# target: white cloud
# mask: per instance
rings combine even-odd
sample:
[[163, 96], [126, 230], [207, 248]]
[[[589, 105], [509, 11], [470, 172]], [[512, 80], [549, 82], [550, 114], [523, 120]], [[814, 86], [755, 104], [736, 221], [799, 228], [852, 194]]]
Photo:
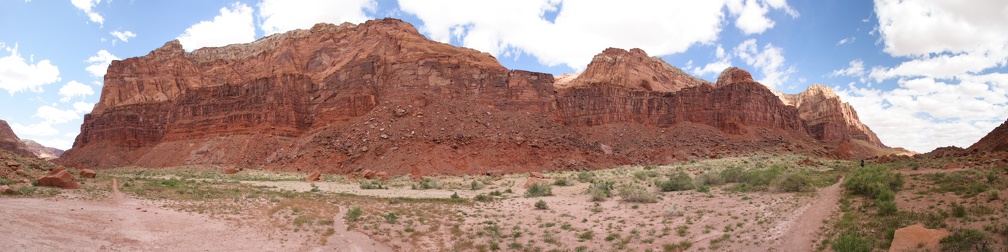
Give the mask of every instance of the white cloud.
[[856, 37], [847, 37], [849, 38], [844, 38], [837, 42], [839, 43], [835, 44], [838, 46], [847, 44], [852, 43], [856, 40]]
[[94, 94], [94, 90], [89, 86], [76, 81], [71, 81], [60, 88], [59, 93], [61, 97], [60, 102], [66, 102], [70, 100], [75, 97], [84, 97]]
[[42, 106], [38, 108], [36, 113], [34, 117], [42, 118], [46, 123], [53, 124], [60, 124], [68, 122], [74, 120], [80, 119], [79, 115], [76, 111], [72, 110], [63, 110], [50, 106]]
[[130, 31], [112, 31], [114, 32], [110, 32], [110, 34], [119, 40], [124, 42], [128, 42], [129, 40], [130, 39], [136, 37], [136, 34]]
[[786, 0], [768, 0], [764, 1], [754, 0], [728, 0], [726, 4], [729, 13], [737, 17], [734, 25], [746, 34], [759, 34], [775, 26], [775, 22], [765, 16], [771, 9], [780, 9], [784, 11], [792, 17], [796, 18], [800, 15], [786, 3]]
[[85, 12], [91, 22], [97, 23], [102, 26], [104, 20], [103, 16], [102, 16], [94, 10], [95, 5], [99, 4], [102, 0], [71, 0], [71, 3], [77, 8]]
[[59, 134], [59, 130], [55, 128], [48, 122], [43, 121], [39, 123], [30, 125], [22, 125], [18, 123], [11, 123], [10, 125], [15, 134], [24, 139], [24, 136], [51, 136]]
[[375, 0], [342, 0], [338, 1], [324, 0], [304, 0], [300, 1], [278, 0], [265, 0], [259, 3], [259, 18], [261, 22], [261, 28], [266, 35], [284, 32], [295, 29], [307, 29], [318, 23], [323, 22], [338, 24], [345, 22], [360, 23], [370, 19], [363, 11], [367, 10], [374, 11], [378, 7]]
[[[656, 56], [667, 55], [684, 51], [694, 44], [714, 43], [726, 22], [725, 3], [721, 1], [647, 1], [643, 0], [590, 2], [549, 0], [527, 1], [476, 1], [460, 0], [438, 1], [403, 0], [398, 3], [404, 12], [415, 15], [424, 23], [419, 29], [434, 40], [442, 42], [459, 41], [463, 46], [487, 52], [495, 56], [525, 54], [536, 57], [543, 65], [553, 66], [563, 64], [577, 70], [583, 69], [593, 56], [608, 47], [629, 48], [640, 48]], [[759, 1], [760, 6], [782, 9], [787, 4], [783, 1]], [[543, 17], [545, 13], [555, 11], [557, 15], [552, 22]]]
[[113, 60], [120, 60], [117, 56], [113, 55], [106, 50], [99, 50], [96, 55], [88, 58], [85, 62], [91, 64], [84, 69], [87, 71], [93, 76], [99, 78], [103, 78], [107, 71], [108, 66], [110, 65]]
[[16, 43], [14, 47], [7, 47], [0, 43], [0, 47], [11, 55], [0, 57], [0, 89], [6, 89], [12, 97], [14, 93], [26, 90], [37, 92], [41, 92], [43, 85], [54, 83], [60, 80], [58, 68], [51, 64], [49, 60], [42, 60], [38, 62], [34, 62], [26, 61], [18, 52], [18, 46]]
[[860, 59], [855, 59], [850, 62], [847, 68], [835, 70], [831, 72], [828, 76], [831, 77], [845, 76], [850, 77], [855, 77], [859, 78], [860, 82], [863, 83], [867, 82], [865, 75], [865, 69], [864, 62]]
[[75, 112], [82, 114], [90, 113], [93, 108], [95, 104], [96, 103], [80, 102], [76, 102], [72, 105], [73, 107]]
[[757, 81], [771, 89], [781, 86], [789, 80], [789, 76], [796, 71], [793, 66], [784, 66], [785, 59], [783, 55], [783, 49], [776, 47], [768, 42], [762, 49], [758, 47], [756, 39], [749, 39], [739, 44], [735, 49], [735, 54], [747, 64], [756, 68], [762, 73], [764, 77]]
[[223, 46], [236, 43], [245, 43], [254, 41], [255, 37], [255, 28], [253, 20], [253, 9], [247, 5], [240, 3], [234, 3], [230, 9], [226, 7], [220, 9], [220, 15], [214, 17], [212, 21], [202, 21], [186, 29], [184, 33], [177, 38], [186, 50], [189, 51], [204, 47], [212, 47]]
[[728, 68], [732, 66], [730, 61], [731, 57], [725, 50], [722, 46], [718, 45], [716, 48], [715, 53], [716, 61], [709, 63], [702, 67], [687, 67], [688, 69], [691, 68], [693, 73], [699, 76], [703, 76], [711, 74], [718, 74]]
[[1008, 40], [1008, 1], [977, 1], [968, 3], [956, 1], [918, 1], [876, 0], [875, 10], [880, 22], [879, 27], [885, 46], [885, 51], [894, 56], [922, 56], [934, 53], [961, 53], [983, 51], [992, 51], [1003, 48]]

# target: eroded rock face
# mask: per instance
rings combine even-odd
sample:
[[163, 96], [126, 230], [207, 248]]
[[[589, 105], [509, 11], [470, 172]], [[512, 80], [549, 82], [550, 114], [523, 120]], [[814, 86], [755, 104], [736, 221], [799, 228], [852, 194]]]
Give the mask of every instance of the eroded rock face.
[[16, 154], [33, 157], [35, 157], [35, 155], [20, 139], [13, 131], [5, 120], [0, 120], [0, 149], [6, 150]]
[[22, 139], [22, 141], [31, 152], [35, 154], [39, 158], [47, 160], [51, 160], [59, 157], [65, 151], [52, 147], [48, 147], [41, 144], [32, 140], [26, 139]]
[[736, 67], [729, 67], [723, 71], [719, 76], [716, 82], [716, 86], [721, 86], [735, 83], [740, 82], [756, 82], [748, 71], [743, 70]]
[[870, 128], [862, 123], [853, 107], [848, 103], [841, 101], [831, 88], [817, 84], [813, 84], [804, 92], [793, 95], [782, 95], [781, 100], [788, 104], [798, 108], [801, 118], [807, 125], [812, 136], [821, 141], [828, 142], [848, 142], [852, 140], [859, 140], [880, 148], [887, 148]]
[[73, 147], [56, 161], [67, 165], [102, 168], [129, 165], [156, 167], [196, 164], [237, 165], [294, 171], [357, 174], [368, 169], [378, 174], [422, 176], [449, 173], [513, 173], [534, 171], [591, 169], [623, 164], [649, 164], [754, 151], [820, 153], [822, 148], [810, 135], [795, 106], [789, 106], [740, 68], [729, 71], [716, 85], [687, 74], [638, 49], [626, 50], [610, 48], [596, 56], [585, 72], [556, 79], [549, 74], [506, 69], [485, 53], [428, 40], [409, 24], [397, 19], [372, 20], [362, 24], [319, 24], [310, 29], [277, 34], [249, 43], [185, 52], [176, 40], [144, 56], [115, 61], [109, 67], [99, 104], [85, 118]]

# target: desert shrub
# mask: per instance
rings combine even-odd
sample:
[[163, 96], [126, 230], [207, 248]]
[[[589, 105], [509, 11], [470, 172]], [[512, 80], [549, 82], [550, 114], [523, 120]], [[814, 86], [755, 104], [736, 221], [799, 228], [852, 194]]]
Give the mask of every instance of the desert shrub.
[[457, 192], [453, 192], [453, 194], [449, 197], [452, 199], [459, 199], [460, 197]]
[[725, 183], [725, 181], [719, 173], [708, 172], [708, 173], [701, 174], [694, 178], [694, 184], [700, 186], [716, 186], [721, 185]]
[[485, 202], [492, 201], [493, 199], [493, 198], [487, 195], [483, 194], [477, 194], [473, 199], [473, 200], [481, 202]]
[[813, 184], [813, 178], [809, 174], [802, 172], [784, 174], [782, 178], [775, 183], [778, 190], [782, 192], [802, 192], [815, 191], [815, 187]]
[[866, 239], [860, 234], [856, 232], [849, 232], [842, 234], [831, 242], [831, 247], [834, 251], [867, 252], [872, 251], [873, 245], [870, 241]]
[[503, 195], [501, 191], [497, 190], [495, 190], [489, 193], [490, 196], [495, 196], [499, 197]]
[[691, 247], [692, 247], [693, 243], [687, 240], [685, 240], [677, 243], [665, 244], [663, 246], [663, 251], [666, 252], [678, 252], [685, 251]]
[[357, 221], [363, 213], [363, 211], [361, 207], [357, 206], [353, 206], [346, 214], [345, 218], [349, 221]]
[[966, 217], [967, 212], [965, 207], [955, 202], [951, 202], [952, 213], [954, 217], [961, 218]]
[[577, 174], [577, 180], [584, 183], [592, 182], [596, 175], [594, 172], [582, 171]]
[[559, 186], [568, 186], [572, 184], [565, 179], [561, 178], [554, 181], [554, 185]]
[[730, 166], [719, 172], [720, 177], [722, 178], [724, 182], [729, 183], [736, 183], [743, 182], [744, 180], [745, 171], [741, 168], [736, 166]]
[[412, 189], [417, 190], [438, 189], [440, 189], [441, 185], [437, 181], [430, 178], [424, 178], [423, 180], [411, 186]]
[[13, 184], [8, 179], [4, 178], [0, 178], [0, 185], [8, 185]]
[[895, 202], [891, 200], [887, 200], [877, 199], [875, 202], [878, 212], [879, 216], [880, 215], [886, 216], [895, 214], [898, 212], [898, 208], [896, 203]]
[[536, 209], [544, 210], [549, 208], [548, 207], [547, 203], [543, 200], [539, 199], [534, 205]]
[[470, 187], [471, 190], [478, 190], [483, 188], [483, 185], [479, 182], [474, 180], [474, 181], [471, 182]]
[[956, 229], [948, 236], [940, 240], [941, 247], [943, 251], [992, 251], [987, 245], [991, 239], [989, 235], [981, 231], [973, 229]]
[[383, 216], [387, 223], [396, 223], [398, 218], [398, 217], [394, 212], [390, 212]]
[[363, 189], [367, 190], [372, 189], [386, 189], [382, 183], [380, 181], [376, 180], [364, 180], [360, 181], [360, 188]]
[[782, 166], [778, 165], [772, 165], [771, 167], [763, 169], [759, 169], [749, 170], [744, 173], [741, 183], [742, 182], [754, 187], [765, 187], [770, 185], [781, 175], [786, 171]]
[[607, 198], [612, 196], [612, 192], [613, 186], [612, 182], [604, 181], [597, 181], [588, 187], [588, 192], [591, 196], [593, 201], [603, 201]]
[[589, 240], [593, 239], [594, 235], [593, 231], [589, 230], [582, 233], [580, 233], [576, 236], [581, 240], [583, 241], [585, 240]]
[[663, 181], [659, 180], [657, 184], [661, 191], [665, 192], [689, 190], [694, 188], [693, 182], [687, 173], [681, 171], [674, 175], [670, 175], [668, 179]]
[[642, 171], [638, 171], [633, 174], [634, 177], [639, 180], [644, 180], [648, 178], [658, 177], [658, 172], [651, 170], [644, 170]]
[[629, 202], [649, 203], [653, 203], [658, 201], [657, 197], [652, 193], [645, 188], [641, 186], [634, 184], [624, 184], [620, 186], [618, 191], [620, 197]]
[[902, 175], [886, 168], [875, 166], [870, 166], [865, 168], [855, 170], [844, 182], [844, 187], [855, 194], [862, 195], [867, 197], [876, 198], [880, 197], [886, 190], [894, 192], [897, 191], [902, 187], [904, 180]]
[[525, 191], [525, 197], [533, 197], [552, 196], [552, 189], [550, 185], [541, 183], [534, 183]]

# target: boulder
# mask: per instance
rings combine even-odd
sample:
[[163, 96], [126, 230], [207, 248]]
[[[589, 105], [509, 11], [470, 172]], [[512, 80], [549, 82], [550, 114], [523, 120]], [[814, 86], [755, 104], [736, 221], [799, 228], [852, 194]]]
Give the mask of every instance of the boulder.
[[379, 172], [378, 172], [375, 174], [380, 180], [385, 181], [389, 179], [389, 176], [387, 172], [383, 171]]
[[545, 178], [543, 174], [540, 172], [530, 172], [529, 177], [532, 178], [543, 179]]
[[889, 251], [891, 252], [910, 251], [936, 251], [940, 250], [939, 244], [940, 240], [950, 234], [947, 230], [929, 229], [925, 228], [921, 223], [916, 223], [916, 224], [902, 228], [896, 230]]
[[372, 170], [369, 169], [365, 169], [361, 174], [364, 179], [374, 179], [376, 176], [376, 172]]
[[225, 174], [234, 174], [238, 172], [237, 168], [233, 167], [229, 167], [225, 169]]
[[306, 178], [307, 183], [308, 182], [313, 182], [321, 180], [321, 175], [319, 171], [316, 171], [312, 173]]
[[6, 161], [6, 166], [10, 167], [11, 168], [20, 168], [21, 166], [21, 164], [15, 161]]
[[61, 168], [57, 168], [47, 174], [38, 180], [40, 186], [44, 186], [57, 187], [65, 189], [80, 189], [77, 183], [74, 179], [69, 172]]
[[547, 184], [550, 182], [549, 181], [544, 179], [538, 178], [531, 178], [527, 179], [523, 186], [523, 188], [527, 189], [528, 188], [534, 184], [537, 183], [543, 184]]
[[7, 194], [11, 194], [15, 191], [12, 190], [10, 186], [6, 185], [0, 185], [0, 193]]
[[97, 173], [94, 170], [90, 169], [81, 169], [80, 172], [80, 176], [86, 178], [95, 178]]
[[956, 163], [948, 163], [945, 165], [945, 169], [960, 169], [964, 168], [962, 164]]

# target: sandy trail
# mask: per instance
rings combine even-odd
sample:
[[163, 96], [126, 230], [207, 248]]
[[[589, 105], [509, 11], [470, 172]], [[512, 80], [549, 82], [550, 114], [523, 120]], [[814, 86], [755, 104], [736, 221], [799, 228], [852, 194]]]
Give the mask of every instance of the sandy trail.
[[388, 247], [378, 243], [361, 233], [348, 231], [342, 217], [345, 211], [334, 217], [334, 234], [324, 246], [308, 238], [284, 233], [277, 229], [268, 227], [266, 220], [248, 221], [243, 222], [217, 219], [204, 215], [176, 211], [162, 208], [149, 201], [133, 199], [113, 188], [113, 198], [101, 201], [68, 199], [0, 198], [0, 238], [0, 248], [9, 251], [225, 251], [393, 251]]
[[827, 220], [838, 207], [838, 202], [841, 197], [841, 186], [843, 179], [828, 187], [821, 189], [818, 193], [818, 197], [812, 202], [796, 211], [798, 214], [795, 219], [781, 223], [784, 230], [783, 235], [772, 251], [810, 251], [814, 250], [815, 240], [819, 237], [818, 233], [824, 225], [824, 221]]

